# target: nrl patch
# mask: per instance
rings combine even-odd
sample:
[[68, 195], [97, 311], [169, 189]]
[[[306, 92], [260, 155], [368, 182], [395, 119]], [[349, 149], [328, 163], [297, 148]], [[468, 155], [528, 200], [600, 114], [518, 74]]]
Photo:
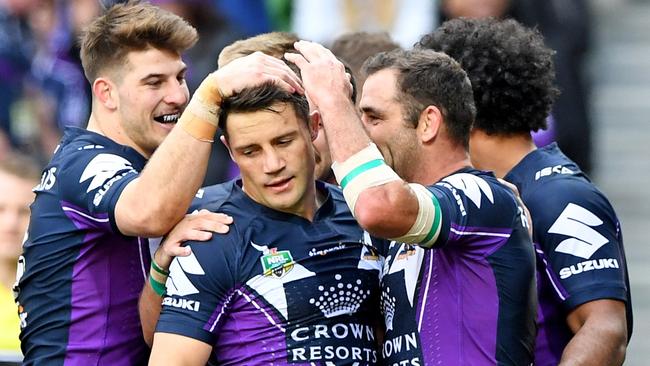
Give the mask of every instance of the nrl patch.
[[260, 259], [262, 264], [264, 276], [272, 276], [280, 278], [287, 274], [293, 267], [293, 259], [290, 252], [286, 250], [281, 251], [277, 251], [277, 248], [271, 248], [267, 254], [263, 255]]

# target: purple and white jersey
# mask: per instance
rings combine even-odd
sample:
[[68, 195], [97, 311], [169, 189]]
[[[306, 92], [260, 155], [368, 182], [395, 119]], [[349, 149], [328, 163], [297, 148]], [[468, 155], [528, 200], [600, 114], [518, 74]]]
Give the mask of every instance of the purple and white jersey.
[[442, 220], [440, 234], [432, 249], [424, 249], [410, 244], [391, 243], [385, 263], [381, 300], [386, 329], [382, 352], [386, 365], [412, 366], [435, 365], [528, 365], [532, 364], [535, 333], [534, 324], [536, 303], [534, 251], [526, 226], [526, 220], [511, 191], [500, 184], [492, 174], [467, 168], [454, 173], [428, 188], [440, 208]]
[[231, 215], [235, 219], [227, 235], [214, 235], [211, 241], [198, 243], [188, 242], [192, 249], [191, 256], [176, 258], [172, 263], [161, 315], [156, 331], [186, 336], [213, 346], [210, 363], [222, 365], [374, 365], [379, 362], [378, 343], [375, 332], [381, 321], [379, 306], [379, 278], [384, 259], [372, 245], [373, 241], [355, 222], [338, 187], [317, 182], [318, 190], [329, 195], [311, 222], [301, 217], [277, 211], [257, 203], [244, 194], [240, 186], [241, 181], [232, 181], [203, 191], [208, 195], [212, 192], [224, 197], [203, 197], [204, 201], [213, 202], [202, 208]]
[[95, 365], [128, 366], [146, 363], [149, 351], [143, 339], [138, 312], [137, 301], [144, 285], [150, 263], [148, 244], [146, 240], [122, 235], [116, 226], [114, 214], [116, 202], [127, 183], [134, 179], [147, 161], [134, 150], [95, 133], [77, 128], [67, 128], [61, 142], [49, 164], [45, 168], [40, 184], [35, 188], [36, 198], [31, 207], [31, 216], [27, 239], [24, 244], [24, 253], [19, 262], [19, 278], [17, 300], [21, 322], [21, 346], [25, 357], [24, 364], [71, 365]]
[[558, 365], [565, 347], [573, 335], [566, 323], [568, 314], [581, 304], [598, 299], [613, 299], [625, 302], [627, 319], [628, 341], [632, 331], [632, 311], [628, 276], [620, 224], [613, 208], [605, 196], [592, 184], [575, 163], [568, 159], [559, 149], [555, 143], [530, 153], [504, 177], [517, 186], [524, 202], [529, 209], [533, 219], [534, 241], [537, 257], [538, 287], [539, 298], [538, 321], [539, 330], [536, 342], [535, 365]]

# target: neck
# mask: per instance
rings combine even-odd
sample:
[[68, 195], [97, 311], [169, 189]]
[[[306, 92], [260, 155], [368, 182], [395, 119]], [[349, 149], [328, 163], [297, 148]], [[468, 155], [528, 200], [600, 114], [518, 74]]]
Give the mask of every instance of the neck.
[[530, 135], [525, 133], [513, 135], [489, 135], [483, 131], [479, 130], [474, 130], [471, 135], [470, 152], [472, 157], [472, 161], [478, 169], [493, 171], [497, 177], [502, 178], [513, 168], [527, 155], [536, 149], [536, 147]]
[[443, 141], [439, 141], [433, 144], [423, 146], [422, 154], [418, 154], [418, 163], [413, 165], [414, 171], [410, 177], [403, 177], [409, 182], [421, 184], [425, 186], [435, 184], [443, 178], [458, 170], [472, 165], [467, 151], [463, 146], [452, 143], [446, 139]]
[[106, 137], [121, 145], [129, 146], [134, 149], [141, 155], [147, 159], [152, 155], [143, 150], [129, 138], [118, 120], [111, 120], [110, 115], [96, 111], [92, 111], [89, 120], [88, 124], [86, 129]]

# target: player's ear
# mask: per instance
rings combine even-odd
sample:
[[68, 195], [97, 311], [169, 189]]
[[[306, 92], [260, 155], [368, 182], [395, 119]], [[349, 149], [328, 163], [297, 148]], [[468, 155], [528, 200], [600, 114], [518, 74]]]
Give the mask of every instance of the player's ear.
[[425, 143], [431, 142], [438, 134], [440, 130], [441, 126], [443, 122], [443, 115], [441, 111], [438, 107], [433, 105], [429, 105], [421, 112], [418, 123], [417, 130], [421, 140]]
[[92, 87], [92, 91], [96, 98], [98, 102], [106, 108], [110, 110], [116, 109], [119, 105], [117, 94], [117, 89], [116, 85], [106, 78], [102, 77], [96, 79], [93, 83]]
[[227, 140], [224, 135], [221, 135], [220, 138], [221, 143], [226, 147], [230, 156], [231, 160], [235, 161], [234, 160], [233, 155], [230, 147]]
[[313, 111], [311, 113], [310, 111], [308, 125], [310, 132], [311, 140], [313, 141], [317, 138], [319, 133], [324, 133], [324, 131], [320, 131], [321, 123], [322, 123], [321, 116], [317, 109]]

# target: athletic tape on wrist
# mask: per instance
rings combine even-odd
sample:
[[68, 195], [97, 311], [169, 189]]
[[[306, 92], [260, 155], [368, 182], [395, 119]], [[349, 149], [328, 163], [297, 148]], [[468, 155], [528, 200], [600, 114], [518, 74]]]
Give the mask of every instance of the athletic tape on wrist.
[[162, 275], [167, 276], [169, 275], [169, 271], [164, 269], [158, 265], [152, 257], [151, 264], [152, 269]]
[[400, 237], [390, 239], [402, 243], [418, 244], [423, 247], [428, 248], [432, 247], [437, 240], [441, 230], [442, 224], [441, 209], [438, 201], [428, 189], [420, 184], [410, 183], [409, 185], [414, 192], [418, 200], [419, 207], [418, 211], [418, 215], [415, 222], [406, 234]]
[[149, 278], [150, 285], [156, 294], [162, 297], [165, 293], [166, 291], [166, 287], [164, 283], [159, 282], [156, 280], [151, 276]]
[[213, 73], [201, 83], [192, 97], [180, 119], [179, 123], [186, 132], [198, 140], [208, 142], [214, 142], [214, 136], [218, 127], [218, 117], [220, 106], [222, 99], [222, 94], [214, 79]]
[[386, 165], [380, 152], [374, 143], [370, 143], [367, 147], [361, 150], [344, 161], [340, 163], [336, 162], [332, 163], [332, 169], [343, 190], [344, 197], [350, 208], [353, 215], [355, 215], [355, 210], [356, 202], [361, 192], [369, 188], [385, 184], [389, 182], [402, 180], [389, 166]]

